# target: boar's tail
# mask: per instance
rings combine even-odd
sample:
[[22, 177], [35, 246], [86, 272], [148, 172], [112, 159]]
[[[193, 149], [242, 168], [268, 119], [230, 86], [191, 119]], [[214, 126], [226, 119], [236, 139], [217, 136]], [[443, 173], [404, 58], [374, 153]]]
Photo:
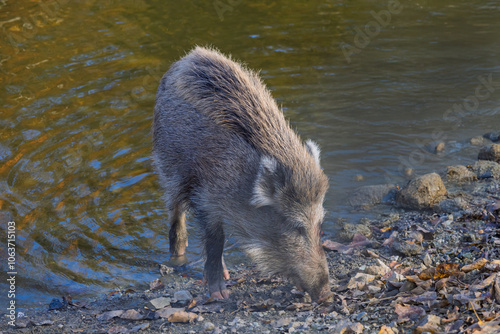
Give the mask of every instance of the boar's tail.
[[172, 66], [162, 84], [174, 89], [177, 94], [192, 105], [198, 110], [211, 118], [218, 124], [241, 135], [261, 153], [268, 154], [279, 157], [286, 153], [288, 148], [302, 147], [300, 140], [290, 127], [271, 95], [257, 74], [251, 71], [215, 50], [197, 47]]

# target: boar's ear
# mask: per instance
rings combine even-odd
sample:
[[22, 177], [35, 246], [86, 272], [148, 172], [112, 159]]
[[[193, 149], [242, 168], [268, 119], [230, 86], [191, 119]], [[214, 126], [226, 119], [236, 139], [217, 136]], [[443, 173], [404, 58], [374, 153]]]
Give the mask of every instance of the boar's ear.
[[305, 141], [305, 146], [308, 151], [313, 157], [317, 163], [319, 166], [320, 164], [320, 149], [318, 145], [313, 141], [309, 139]]
[[275, 203], [275, 199], [276, 189], [277, 184], [276, 183], [278, 175], [278, 163], [275, 158], [267, 156], [262, 156], [260, 162], [259, 170], [257, 176], [253, 191], [253, 195], [251, 200], [251, 204], [257, 207], [272, 205]]

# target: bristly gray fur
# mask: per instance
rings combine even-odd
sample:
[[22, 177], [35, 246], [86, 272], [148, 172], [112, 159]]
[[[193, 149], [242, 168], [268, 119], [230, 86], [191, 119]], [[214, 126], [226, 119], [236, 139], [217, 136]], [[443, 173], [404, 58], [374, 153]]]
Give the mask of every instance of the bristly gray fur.
[[210, 292], [223, 296], [227, 291], [223, 283], [221, 258], [225, 228], [230, 228], [241, 244], [262, 270], [271, 273], [280, 273], [290, 278], [316, 298], [328, 291], [328, 270], [325, 256], [320, 241], [320, 226], [324, 213], [322, 204], [328, 187], [328, 180], [320, 167], [319, 148], [312, 140], [304, 143], [291, 128], [265, 86], [256, 74], [215, 50], [197, 47], [173, 65], [163, 77], [158, 89], [153, 126], [153, 155], [170, 213], [170, 247], [173, 254], [182, 255], [187, 243], [183, 215], [190, 208], [202, 228], [207, 256], [206, 273]]
[[171, 79], [174, 83], [175, 91], [186, 101], [199, 111], [204, 113], [221, 126], [230, 129], [243, 137], [261, 153], [276, 158], [286, 168], [292, 169], [294, 178], [298, 179], [297, 185], [303, 185], [304, 189], [298, 193], [307, 201], [315, 200], [326, 191], [327, 181], [318, 164], [319, 160], [313, 154], [317, 152], [308, 150], [297, 135], [290, 127], [283, 114], [258, 76], [254, 73], [216, 51], [196, 46], [194, 50], [173, 65], [170, 70]]

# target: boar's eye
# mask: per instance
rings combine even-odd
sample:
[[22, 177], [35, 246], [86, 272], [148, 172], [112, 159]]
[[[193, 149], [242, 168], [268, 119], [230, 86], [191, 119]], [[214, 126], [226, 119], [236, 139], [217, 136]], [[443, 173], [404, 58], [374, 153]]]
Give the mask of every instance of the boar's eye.
[[301, 226], [297, 227], [296, 226], [296, 231], [297, 231], [299, 235], [306, 236], [306, 231], [305, 227]]

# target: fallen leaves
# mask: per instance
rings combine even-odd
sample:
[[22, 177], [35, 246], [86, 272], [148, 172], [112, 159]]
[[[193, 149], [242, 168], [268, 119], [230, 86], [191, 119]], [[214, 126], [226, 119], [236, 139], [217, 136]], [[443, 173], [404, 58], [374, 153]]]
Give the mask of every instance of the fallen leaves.
[[349, 245], [345, 245], [340, 243], [329, 240], [327, 240], [323, 243], [323, 247], [328, 250], [338, 251], [343, 254], [352, 254], [355, 249], [359, 249], [371, 244], [373, 242], [360, 233], [355, 233], [352, 241]]
[[417, 306], [400, 304], [396, 303], [395, 306], [395, 312], [398, 316], [398, 322], [405, 322], [405, 321], [418, 319], [426, 314], [425, 310], [422, 308]]

